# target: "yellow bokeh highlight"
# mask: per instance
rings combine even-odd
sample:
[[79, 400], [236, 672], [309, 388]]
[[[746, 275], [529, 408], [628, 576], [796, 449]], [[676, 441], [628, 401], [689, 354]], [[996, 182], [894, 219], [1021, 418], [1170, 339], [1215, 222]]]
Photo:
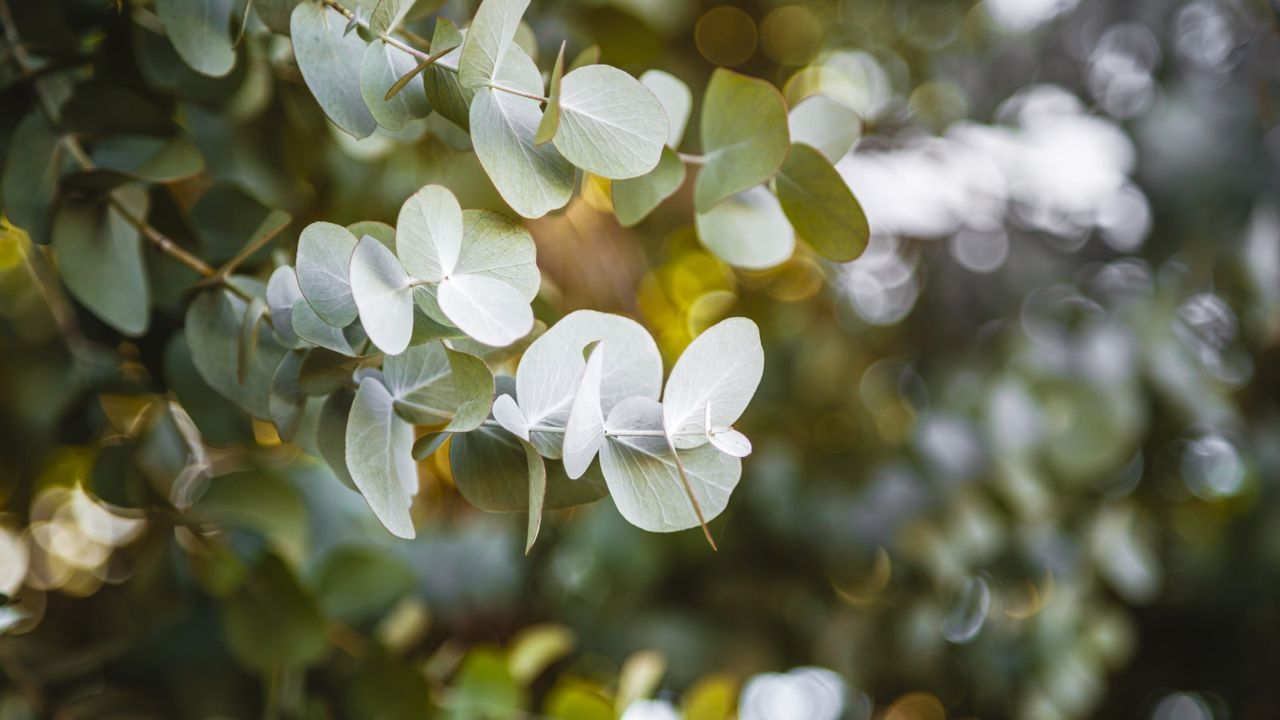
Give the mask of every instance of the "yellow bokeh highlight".
[[801, 5], [789, 5], [774, 9], [765, 17], [761, 25], [761, 46], [766, 55], [781, 65], [803, 65], [815, 56], [823, 43], [825, 31], [822, 21], [811, 8]]
[[730, 67], [738, 65], [749, 59], [756, 49], [758, 36], [756, 26], [751, 16], [739, 8], [727, 5], [722, 5], [710, 9], [700, 17], [695, 27], [695, 44], [700, 54], [711, 63], [721, 66]]

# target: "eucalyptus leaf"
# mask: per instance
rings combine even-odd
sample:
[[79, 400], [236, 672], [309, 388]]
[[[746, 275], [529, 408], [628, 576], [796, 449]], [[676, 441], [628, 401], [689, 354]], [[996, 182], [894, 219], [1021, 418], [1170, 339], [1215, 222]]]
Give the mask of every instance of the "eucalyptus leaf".
[[348, 356], [356, 355], [355, 350], [341, 328], [334, 327], [323, 321], [305, 299], [300, 299], [291, 307], [289, 325], [298, 338], [317, 346]]
[[493, 82], [497, 74], [497, 70], [513, 43], [521, 18], [529, 4], [529, 0], [483, 0], [475, 14], [462, 47], [458, 63], [458, 79], [463, 87], [477, 89]]
[[764, 187], [759, 186], [738, 194], [719, 203], [707, 212], [698, 212], [694, 218], [699, 240], [718, 257], [733, 266], [750, 270], [761, 270], [777, 266], [791, 257], [795, 244], [795, 233], [777, 198]]
[[544, 460], [533, 446], [526, 441], [522, 441], [521, 446], [525, 456], [528, 478], [529, 508], [525, 551], [526, 555], [530, 552], [540, 531], [547, 491], [547, 473]]
[[159, 183], [169, 183], [188, 178], [200, 173], [205, 167], [204, 158], [191, 140], [181, 135], [170, 137], [159, 137], [140, 135], [121, 135], [104, 138], [93, 146], [92, 159], [97, 172], [111, 172], [127, 178]]
[[[150, 318], [150, 294], [139, 231], [116, 205], [97, 202], [77, 202], [67, 199], [59, 208], [52, 227], [52, 241], [62, 279], [72, 295], [106, 323], [126, 335], [136, 337], [146, 333]], [[145, 218], [149, 203], [145, 189], [138, 186], [124, 186], [112, 194], [113, 201], [137, 218]]]
[[423, 425], [446, 425], [443, 429], [452, 432], [466, 432], [479, 425], [488, 415], [494, 387], [492, 375], [479, 358], [451, 350], [437, 341], [411, 347], [402, 354], [386, 357], [383, 366], [385, 384], [392, 395], [397, 413], [411, 423]]
[[409, 510], [417, 488], [416, 466], [411, 455], [414, 438], [411, 426], [395, 414], [393, 397], [377, 378], [367, 377], [361, 381], [352, 405], [346, 429], [345, 449], [349, 472], [355, 484], [377, 517], [390, 532], [398, 537], [414, 538], [415, 532]]
[[[586, 364], [582, 351], [591, 343], [598, 341], [609, 348], [607, 360], [601, 367], [600, 402], [605, 415], [617, 403], [626, 397], [639, 396], [657, 400], [662, 382], [662, 361], [655, 342], [644, 328], [630, 318], [582, 309], [568, 315], [532, 343], [521, 359], [517, 372], [516, 387], [521, 411], [531, 426], [565, 428]], [[543, 455], [552, 459], [561, 457], [563, 437], [560, 433], [533, 431], [529, 438]]]
[[[528, 460], [520, 440], [503, 429], [485, 425], [469, 433], [454, 435], [450, 444], [450, 462], [458, 489], [466, 500], [477, 508], [490, 512], [527, 512], [529, 508]], [[608, 494], [604, 479], [595, 469], [589, 470], [581, 479], [571, 480], [566, 476], [559, 462], [546, 461], [547, 487], [543, 510], [554, 510], [595, 502]]]
[[293, 442], [297, 436], [302, 422], [307, 399], [300, 386], [300, 372], [308, 350], [293, 350], [285, 354], [277, 368], [271, 384], [268, 405], [272, 421], [281, 439], [287, 442]]
[[701, 523], [690, 496], [691, 492], [704, 519], [709, 522], [723, 511], [740, 478], [741, 466], [739, 459], [708, 445], [680, 451], [679, 461], [663, 433], [663, 406], [648, 398], [637, 397], [625, 400], [614, 407], [608, 415], [606, 426], [607, 439], [600, 451], [601, 467], [611, 495], [624, 519], [642, 529], [653, 532], [672, 532], [698, 527]]
[[439, 114], [464, 130], [469, 129], [469, 107], [474, 93], [460, 84], [456, 70], [462, 50], [461, 45], [465, 37], [465, 31], [460, 31], [454, 23], [445, 17], [437, 17], [431, 44], [432, 48], [454, 48], [425, 70], [423, 77], [425, 91], [431, 106]]
[[284, 563], [276, 555], [267, 553], [238, 590], [220, 605], [227, 644], [238, 659], [248, 667], [268, 672], [283, 666], [303, 666], [320, 658], [326, 648], [326, 623], [310, 597]]
[[[471, 136], [477, 158], [502, 198], [522, 217], [537, 218], [568, 203], [573, 191], [574, 167], [552, 144], [536, 145], [535, 138], [541, 115], [538, 101], [485, 87], [477, 90], [471, 102], [469, 114]], [[532, 60], [518, 47], [508, 51], [509, 72], [504, 73], [505, 85], [532, 94], [541, 94], [541, 79]]]
[[10, 222], [26, 230], [35, 243], [48, 243], [59, 179], [62, 155], [60, 135], [41, 111], [35, 110], [26, 116], [14, 130], [0, 178], [0, 199], [3, 203], [4, 212]]
[[360, 240], [351, 256], [350, 269], [351, 292], [362, 324], [371, 341], [386, 354], [395, 355], [407, 349], [413, 329], [413, 288], [410, 278], [391, 251], [369, 235]]
[[865, 214], [846, 182], [819, 150], [807, 145], [798, 144], [793, 146], [777, 177], [776, 190], [779, 202], [797, 235], [825, 257], [836, 262], [849, 262], [861, 255], [869, 240], [870, 232]]
[[832, 97], [821, 94], [814, 94], [803, 99], [791, 108], [788, 115], [788, 125], [792, 144], [805, 144], [818, 150], [834, 164], [850, 151], [861, 135], [861, 119], [855, 111]]
[[155, 10], [161, 21], [179, 56], [191, 67], [202, 74], [215, 77], [226, 75], [233, 67], [236, 59], [230, 27], [232, 0], [155, 0]]
[[375, 37], [391, 33], [399, 27], [414, 4], [414, 0], [378, 0], [369, 20], [369, 30]]
[[494, 346], [505, 346], [523, 338], [533, 327], [533, 313], [527, 299], [514, 287], [502, 281], [485, 275], [455, 274], [440, 283], [437, 296], [440, 308], [449, 319], [469, 336], [482, 343]]
[[[321, 456], [338, 479], [346, 486], [356, 492], [360, 492], [348, 469], [346, 446], [346, 433], [354, 397], [353, 393], [345, 388], [340, 388], [327, 398], [322, 406], [317, 431], [316, 444]], [[314, 358], [320, 353], [313, 352], [307, 360]], [[306, 363], [304, 362], [303, 372], [305, 377]], [[351, 377], [348, 373], [343, 382]]]
[[301, 0], [252, 0], [253, 9], [266, 27], [273, 32], [285, 35], [290, 33], [291, 15], [294, 8]]
[[361, 90], [361, 70], [366, 44], [357, 34], [343, 33], [346, 19], [341, 13], [317, 2], [300, 2], [291, 14], [290, 32], [296, 61], [307, 85], [325, 113], [339, 128], [358, 139], [372, 134], [377, 124], [364, 100]]
[[652, 69], [643, 73], [640, 77], [640, 82], [654, 94], [661, 104], [668, 119], [669, 132], [666, 144], [673, 149], [678, 148], [683, 138], [692, 107], [692, 94], [688, 86], [683, 81], [671, 74], [660, 70]]
[[401, 77], [415, 68], [418, 62], [412, 55], [381, 40], [374, 40], [365, 48], [360, 69], [360, 85], [363, 98], [371, 114], [378, 124], [391, 130], [399, 130], [412, 120], [430, 115], [431, 110], [420, 75], [416, 75], [407, 82], [403, 88], [390, 99], [386, 99], [387, 91]]
[[591, 65], [565, 74], [560, 91], [560, 122], [554, 143], [564, 157], [576, 166], [602, 177], [617, 179], [636, 177], [651, 171], [656, 165], [670, 131], [665, 110], [653, 93], [631, 75], [609, 65]]
[[686, 170], [683, 162], [675, 151], [668, 147], [663, 149], [658, 165], [647, 174], [634, 178], [613, 181], [611, 186], [613, 207], [619, 223], [625, 227], [631, 227], [643, 220], [660, 204], [675, 193], [682, 185], [686, 176]]
[[697, 210], [704, 213], [723, 200], [768, 180], [782, 165], [790, 145], [785, 104], [777, 89], [765, 81], [748, 77], [719, 67], [713, 74], [704, 95], [700, 127], [704, 159], [695, 184], [694, 197]]
[[672, 370], [663, 394], [663, 423], [678, 447], [694, 447], [708, 442], [708, 434], [728, 430], [745, 410], [756, 390], [763, 374], [764, 358], [758, 327], [749, 319], [737, 317], [724, 320], [703, 332], [686, 348]]
[[265, 295], [274, 330], [286, 345], [296, 345], [298, 338], [293, 328], [292, 316], [294, 305], [299, 302], [305, 303], [300, 290], [294, 269], [289, 266], [281, 266], [274, 270], [268, 281]]
[[535, 143], [540, 145], [551, 141], [556, 135], [559, 128], [561, 115], [561, 92], [564, 69], [564, 60], [565, 42], [562, 42], [548, 84], [548, 100], [545, 107], [535, 135]]
[[509, 394], [501, 394], [496, 398], [492, 408], [492, 414], [497, 423], [505, 430], [521, 440], [528, 441], [530, 432], [529, 423], [513, 397]]
[[602, 366], [605, 355], [605, 349], [602, 343], [597, 342], [592, 348], [572, 403], [566, 424], [563, 445], [563, 462], [566, 474], [572, 479], [580, 478], [590, 465], [604, 440], [604, 416], [600, 397], [602, 377]]
[[440, 185], [427, 185], [409, 197], [402, 205], [397, 219], [396, 234], [396, 253], [406, 271], [416, 279], [437, 283], [456, 268], [463, 241], [463, 212], [452, 192]]
[[318, 316], [327, 323], [336, 327], [345, 327], [357, 318], [357, 310], [352, 294], [349, 277], [349, 267], [352, 255], [358, 243], [357, 237], [341, 226], [326, 222], [316, 222], [305, 227], [299, 238], [296, 262], [296, 273], [301, 292]]
[[[186, 336], [192, 360], [202, 379], [222, 395], [235, 402], [251, 415], [260, 419], [270, 419], [269, 390], [275, 371], [287, 350], [271, 329], [260, 324], [257, 331], [255, 352], [244, 381], [240, 382], [238, 370], [242, 322], [248, 304], [242, 298], [226, 289], [215, 289], [198, 293], [188, 308], [185, 323]], [[232, 281], [240, 288], [249, 288], [251, 297], [259, 295], [249, 280], [233, 277]]]

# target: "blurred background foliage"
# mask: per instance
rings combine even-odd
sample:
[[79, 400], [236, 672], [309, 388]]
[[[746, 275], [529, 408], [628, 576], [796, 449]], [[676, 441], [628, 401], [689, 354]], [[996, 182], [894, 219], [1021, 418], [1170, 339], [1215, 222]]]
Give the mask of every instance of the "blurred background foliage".
[[[152, 330], [130, 342], [54, 291], [24, 227], [0, 226], [0, 627], [0, 717], [610, 718], [931, 720], [946, 717], [1247, 719], [1280, 715], [1280, 664], [1279, 381], [1280, 215], [1276, 184], [1280, 14], [1267, 0], [762, 0], [723, 5], [685, 0], [537, 0], [527, 18], [544, 66], [566, 37], [570, 56], [597, 43], [606, 61], [632, 71], [667, 69], [700, 91], [717, 65], [773, 81], [791, 104], [822, 92], [861, 116], [857, 148], [836, 164], [865, 207], [874, 238], [858, 261], [834, 265], [801, 248], [787, 264], [762, 274], [732, 271], [697, 243], [689, 184], [636, 229], [621, 229], [610, 213], [608, 182], [589, 178], [565, 211], [531, 222], [545, 283], [534, 309], [547, 323], [580, 306], [634, 315], [653, 331], [669, 363], [699, 330], [732, 313], [760, 323], [768, 362], [760, 392], [742, 424], [757, 446], [728, 510], [711, 525], [720, 550], [711, 553], [699, 533], [650, 535], [624, 523], [610, 502], [548, 515], [541, 544], [522, 558], [524, 519], [476, 512], [453, 489], [445, 452], [421, 462], [416, 541], [395, 541], [326, 467], [239, 412], [199, 381], [181, 334], [184, 293], [196, 276], [148, 249], [154, 287]], [[467, 207], [503, 207], [460, 133], [437, 116], [357, 142], [330, 126], [301, 82], [286, 39], [251, 23], [229, 76], [198, 76], [177, 58], [148, 2], [9, 0], [0, 60], [0, 153], [33, 103], [32, 84], [53, 76], [75, 79], [68, 122], [89, 135], [177, 122], [203, 155], [203, 173], [151, 192], [151, 222], [210, 263], [231, 258], [273, 207], [294, 215], [279, 247], [255, 259], [264, 273], [309, 221], [393, 220], [402, 199], [427, 182], [445, 183]], [[13, 62], [15, 37], [49, 63], [32, 73]], [[452, 0], [439, 13], [463, 21], [475, 8]], [[421, 35], [439, 3], [422, 2]], [[168, 497], [181, 512], [142, 501]]]

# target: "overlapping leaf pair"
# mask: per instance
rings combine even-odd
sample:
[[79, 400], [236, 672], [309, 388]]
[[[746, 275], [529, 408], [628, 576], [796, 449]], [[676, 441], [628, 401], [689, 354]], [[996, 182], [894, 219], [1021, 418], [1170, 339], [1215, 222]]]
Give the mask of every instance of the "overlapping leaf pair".
[[[393, 533], [408, 538], [415, 534], [410, 510], [418, 485], [415, 457], [425, 457], [451, 438], [450, 458], [456, 483], [465, 497], [484, 510], [529, 512], [529, 543], [537, 536], [543, 510], [590, 502], [611, 493], [625, 517], [644, 530], [673, 531], [701, 525], [724, 510], [750, 444], [732, 428], [760, 381], [763, 359], [758, 332], [749, 319], [728, 319], [697, 338], [677, 364], [662, 394], [663, 365], [653, 338], [637, 323], [624, 317], [588, 311], [572, 313], [528, 345], [514, 378], [494, 376], [489, 363], [499, 364], [534, 327], [529, 303], [539, 287], [533, 240], [518, 223], [491, 211], [462, 210], [449, 190], [429, 184], [403, 203], [396, 227], [366, 222], [346, 227], [320, 222], [302, 230], [295, 268], [278, 267], [266, 285], [241, 275], [196, 297], [187, 314], [187, 335], [196, 368], [211, 386], [255, 416], [273, 422], [282, 436], [322, 455], [340, 477], [364, 496], [376, 516]], [[601, 472], [588, 472], [598, 454]]]

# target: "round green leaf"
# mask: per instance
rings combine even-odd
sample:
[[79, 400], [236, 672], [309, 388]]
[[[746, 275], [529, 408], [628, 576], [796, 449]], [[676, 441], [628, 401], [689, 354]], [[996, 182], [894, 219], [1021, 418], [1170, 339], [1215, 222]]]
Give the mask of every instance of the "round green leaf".
[[49, 234], [58, 185], [60, 164], [60, 136], [41, 111], [36, 110], [26, 116], [14, 131], [0, 179], [0, 197], [8, 221], [26, 230], [35, 243], [49, 243]]
[[777, 198], [797, 235], [825, 257], [838, 262], [847, 262], [856, 259], [866, 247], [870, 232], [864, 212], [844, 179], [818, 150], [807, 145], [798, 144], [793, 147], [776, 180]]
[[[145, 333], [149, 324], [150, 296], [139, 231], [116, 206], [97, 202], [83, 203], [66, 200], [60, 206], [52, 227], [52, 239], [61, 275], [72, 295], [106, 323], [126, 335], [137, 337]], [[145, 189], [138, 186], [128, 186], [113, 192], [113, 197], [135, 217], [146, 217], [149, 202]]]
[[190, 67], [205, 75], [219, 77], [230, 72], [236, 61], [230, 27], [232, 0], [155, 0], [155, 10], [178, 54]]
[[414, 278], [434, 283], [453, 272], [457, 264], [463, 240], [463, 213], [452, 192], [440, 185], [427, 185], [408, 198], [401, 207], [397, 221], [396, 234], [396, 253], [407, 272]]
[[319, 658], [326, 649], [326, 624], [312, 600], [283, 562], [273, 554], [266, 554], [240, 588], [222, 604], [223, 624], [228, 646], [245, 666], [271, 672], [285, 665], [305, 665]]
[[686, 176], [685, 165], [676, 152], [669, 147], [663, 149], [658, 165], [650, 172], [639, 177], [622, 180], [617, 180], [612, 183], [612, 201], [619, 223], [626, 227], [630, 227], [640, 222], [662, 202], [676, 192], [683, 183]]
[[787, 154], [790, 142], [787, 126], [787, 110], [782, 97], [772, 85], [765, 81], [748, 77], [720, 67], [712, 75], [703, 100], [700, 128], [705, 160], [698, 174], [694, 189], [695, 205], [700, 212], [706, 212], [722, 200], [767, 181], [780, 167]]

